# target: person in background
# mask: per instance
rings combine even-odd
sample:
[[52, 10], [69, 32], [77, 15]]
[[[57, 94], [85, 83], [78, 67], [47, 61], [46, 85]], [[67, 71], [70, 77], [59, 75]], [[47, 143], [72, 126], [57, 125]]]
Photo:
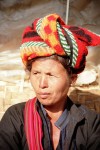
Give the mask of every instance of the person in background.
[[23, 62], [26, 70], [29, 71], [30, 81], [34, 90], [37, 96], [23, 103], [21, 103], [11, 106], [5, 113], [0, 123], [0, 150], [100, 150], [100, 114], [98, 114], [81, 105], [74, 104], [72, 100], [68, 96], [68, 92], [71, 85], [77, 78], [77, 74], [81, 73], [84, 70], [86, 62], [86, 57], [88, 53], [87, 46], [93, 46], [100, 45], [100, 36], [84, 28], [80, 27], [72, 26], [65, 24], [59, 15], [55, 14], [50, 14], [42, 18], [35, 19], [32, 24], [32, 25], [25, 28], [22, 39], [22, 44], [20, 48], [21, 56]]

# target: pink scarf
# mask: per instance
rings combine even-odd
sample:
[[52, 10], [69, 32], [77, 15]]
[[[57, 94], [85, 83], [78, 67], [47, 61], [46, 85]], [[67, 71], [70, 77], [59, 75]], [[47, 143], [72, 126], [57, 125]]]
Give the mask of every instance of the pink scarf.
[[35, 97], [34, 99], [32, 99], [26, 102], [25, 107], [24, 113], [25, 129], [26, 136], [29, 148], [29, 150], [43, 150], [41, 141], [42, 139], [43, 134], [42, 131], [42, 122], [40, 117], [36, 109], [36, 105], [35, 104], [37, 100]]

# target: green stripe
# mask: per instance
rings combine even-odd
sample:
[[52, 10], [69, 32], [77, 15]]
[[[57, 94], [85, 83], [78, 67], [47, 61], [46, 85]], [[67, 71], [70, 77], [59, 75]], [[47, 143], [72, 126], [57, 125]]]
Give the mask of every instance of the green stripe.
[[60, 28], [60, 26], [58, 22], [57, 23], [57, 27], [60, 40], [61, 44], [64, 49], [64, 50], [67, 54], [68, 55], [70, 56], [70, 47], [66, 41], [66, 39], [63, 34]]
[[64, 28], [70, 37], [72, 41], [73, 47], [73, 52], [72, 65], [74, 67], [76, 63], [78, 55], [78, 47], [75, 39], [71, 31], [65, 28]]
[[37, 21], [36, 29], [39, 34], [39, 30], [42, 22], [42, 18]]
[[21, 48], [32, 46], [36, 46], [49, 47], [45, 42], [25, 42], [27, 43], [23, 43], [21, 46]]

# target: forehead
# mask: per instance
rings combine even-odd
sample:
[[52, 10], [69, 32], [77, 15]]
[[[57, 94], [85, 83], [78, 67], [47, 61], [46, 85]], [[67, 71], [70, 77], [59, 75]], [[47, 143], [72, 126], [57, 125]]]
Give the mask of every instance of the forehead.
[[66, 71], [64, 67], [63, 66], [59, 61], [47, 58], [48, 59], [36, 59], [32, 64], [32, 70], [42, 70], [51, 72], [54, 71], [52, 72], [57, 72]]

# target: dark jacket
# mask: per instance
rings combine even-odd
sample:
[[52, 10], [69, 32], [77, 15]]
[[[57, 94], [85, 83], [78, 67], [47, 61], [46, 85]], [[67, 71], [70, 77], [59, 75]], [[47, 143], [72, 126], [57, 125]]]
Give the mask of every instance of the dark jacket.
[[[69, 121], [66, 128], [66, 136], [67, 134], [64, 144], [64, 150], [100, 150], [100, 114], [96, 114], [96, 113], [88, 109], [84, 106], [78, 106], [72, 103], [72, 101], [68, 100], [67, 105], [67, 109], [69, 113], [68, 117], [67, 118]], [[21, 103], [10, 107], [6, 112], [3, 117], [0, 123], [0, 150], [28, 150], [28, 147], [26, 138], [24, 130], [24, 125], [23, 112], [25, 104], [26, 103]]]

